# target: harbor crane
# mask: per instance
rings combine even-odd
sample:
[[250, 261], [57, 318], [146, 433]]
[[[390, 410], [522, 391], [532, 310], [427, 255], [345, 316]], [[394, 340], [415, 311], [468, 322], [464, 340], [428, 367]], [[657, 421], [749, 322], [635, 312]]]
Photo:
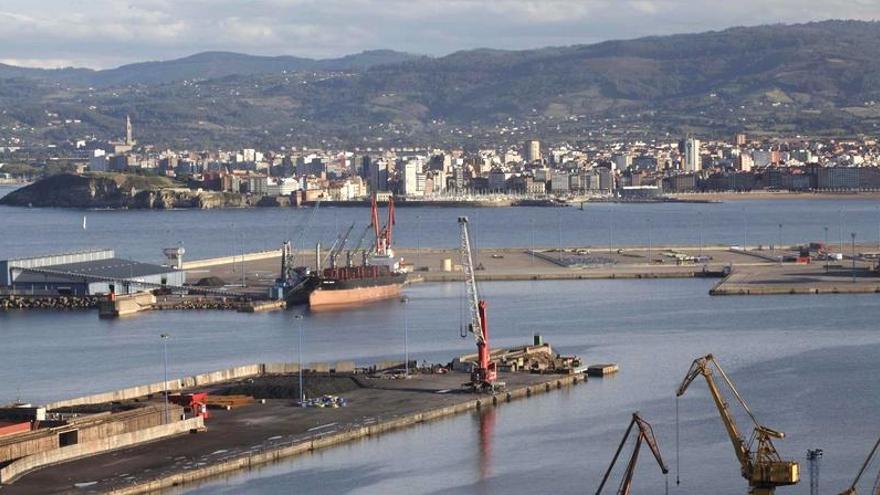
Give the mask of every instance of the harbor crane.
[[634, 428], [638, 428], [636, 439], [629, 461], [624, 472], [624, 476], [617, 491], [617, 495], [630, 495], [633, 478], [642, 443], [647, 444], [655, 458], [663, 474], [667, 475], [669, 470], [663, 460], [651, 425], [640, 417], [639, 413], [635, 412], [622, 440], [608, 468], [595, 495], [601, 495], [603, 489], [610, 476], [615, 465]]
[[499, 387], [503, 387], [502, 383], [497, 383], [497, 374], [496, 363], [491, 362], [490, 355], [488, 327], [486, 315], [486, 301], [479, 298], [475, 276], [468, 220], [466, 216], [458, 217], [460, 229], [460, 252], [470, 316], [468, 331], [474, 335], [477, 348], [477, 362], [471, 373], [471, 381], [465, 385], [477, 392], [493, 392]]
[[[857, 486], [861, 478], [871, 464], [880, 446], [880, 438], [878, 438], [864, 463], [863, 464], [852, 484], [844, 491], [839, 495], [858, 495], [858, 491]], [[870, 495], [880, 495], [880, 472], [878, 475]]]
[[389, 198], [388, 205], [388, 218], [387, 223], [383, 226], [380, 224], [379, 219], [377, 199], [377, 195], [373, 193], [371, 205], [371, 224], [373, 227], [376, 239], [376, 254], [379, 256], [386, 256], [391, 248], [393, 232], [393, 226], [395, 223], [395, 212], [393, 198]]
[[[682, 396], [694, 380], [701, 375], [705, 378], [710, 392], [732, 443], [738, 460], [741, 466], [741, 474], [748, 481], [750, 495], [773, 495], [777, 487], [797, 484], [800, 478], [799, 465], [796, 461], [782, 460], [772, 442], [773, 438], [784, 439], [784, 432], [774, 430], [760, 424], [731, 381], [712, 354], [695, 359], [677, 391], [677, 397]], [[749, 442], [741, 435], [729, 405], [715, 381], [713, 366], [755, 425]]]

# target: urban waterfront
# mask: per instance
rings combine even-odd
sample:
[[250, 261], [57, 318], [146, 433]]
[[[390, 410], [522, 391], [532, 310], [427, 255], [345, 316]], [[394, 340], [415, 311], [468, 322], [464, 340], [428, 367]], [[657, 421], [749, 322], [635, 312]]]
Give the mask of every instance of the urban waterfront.
[[[783, 296], [740, 298], [708, 296], [711, 280], [488, 282], [480, 286], [490, 306], [493, 346], [512, 346], [528, 342], [539, 332], [562, 353], [582, 355], [587, 362], [612, 361], [622, 366], [618, 376], [591, 380], [587, 385], [498, 408], [490, 417], [462, 416], [328, 450], [178, 491], [182, 493], [286, 493], [303, 486], [312, 493], [428, 493], [589, 492], [598, 482], [632, 412], [637, 410], [655, 426], [666, 461], [671, 466], [670, 493], [740, 493], [744, 486], [721, 423], [702, 384], [681, 401], [681, 486], [675, 486], [675, 389], [694, 357], [714, 352], [763, 423], [788, 434], [777, 446], [785, 457], [802, 459], [808, 448], [824, 448], [822, 483], [828, 492], [848, 484], [877, 432], [880, 392], [872, 369], [880, 344], [876, 323], [880, 301], [873, 295]], [[169, 375], [183, 376], [246, 363], [296, 360], [297, 336], [293, 311], [251, 315], [231, 312], [153, 312], [122, 320], [99, 320], [93, 312], [31, 312], [0, 313], [0, 362], [0, 402], [23, 400], [38, 403], [162, 380], [161, 333], [169, 333]], [[871, 234], [880, 218], [875, 201], [793, 200], [697, 204], [597, 204], [576, 208], [399, 209], [397, 231], [402, 246], [449, 247], [456, 243], [455, 218], [462, 213], [473, 217], [478, 244], [490, 246], [576, 244], [606, 245], [613, 232], [614, 245], [697, 243], [740, 244], [746, 226], [749, 243], [774, 243], [784, 217], [783, 243], [819, 239], [826, 225], [843, 216], [849, 222], [840, 230]], [[272, 247], [295, 232], [310, 210], [276, 209], [147, 212], [4, 208], [0, 212], [3, 257], [105, 245], [137, 259], [156, 260], [162, 248], [182, 240], [193, 258], [230, 254], [231, 224], [242, 226], [245, 251]], [[356, 360], [360, 365], [403, 355], [403, 310], [409, 321], [409, 351], [414, 360], [448, 361], [451, 355], [472, 352], [473, 342], [459, 338], [462, 284], [420, 284], [406, 288], [409, 304], [389, 301], [342, 312], [305, 314], [305, 361]], [[363, 221], [363, 208], [321, 209], [305, 243], [328, 241], [354, 220]], [[663, 493], [663, 478], [645, 461], [635, 487], [641, 493]], [[810, 493], [807, 482], [780, 492]], [[82, 230], [81, 216], [88, 215], [88, 230]]]
[[[405, 247], [456, 247], [458, 240], [456, 217], [469, 215], [477, 247], [546, 247], [584, 245], [599, 247], [637, 245], [697, 245], [701, 243], [724, 245], [794, 243], [825, 240], [825, 226], [830, 244], [848, 243], [854, 231], [859, 242], [880, 242], [880, 202], [870, 199], [747, 200], [716, 203], [647, 203], [643, 204], [587, 203], [583, 211], [575, 207], [455, 208], [414, 207], [397, 209], [394, 244]], [[95, 211], [72, 209], [0, 207], [0, 229], [5, 233], [0, 249], [3, 258], [98, 247], [114, 248], [119, 256], [145, 261], [164, 261], [161, 249], [182, 244], [187, 250], [186, 259], [213, 257], [278, 248], [283, 240], [293, 239], [299, 248], [311, 249], [318, 240], [328, 247], [340, 232], [353, 223], [364, 227], [369, 218], [369, 209], [356, 207], [334, 208], [320, 207], [310, 223], [311, 208], [264, 208], [201, 210], [111, 210]], [[0, 186], [0, 197], [14, 189], [10, 186]], [[83, 230], [83, 217], [87, 217], [87, 228]]]

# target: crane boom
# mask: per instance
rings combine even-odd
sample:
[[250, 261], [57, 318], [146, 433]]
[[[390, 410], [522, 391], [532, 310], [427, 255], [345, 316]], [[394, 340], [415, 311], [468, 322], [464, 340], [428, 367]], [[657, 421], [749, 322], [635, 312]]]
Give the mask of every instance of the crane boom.
[[[741, 467], [741, 474], [749, 482], [751, 494], [760, 495], [775, 493], [776, 486], [792, 485], [799, 482], [799, 464], [794, 461], [788, 461], [781, 459], [772, 442], [772, 438], [783, 439], [784, 433], [765, 427], [759, 423], [731, 380], [711, 353], [693, 361], [684, 379], [675, 393], [678, 397], [682, 396], [697, 377], [704, 377], [732, 444]], [[741, 434], [728, 403], [715, 381], [713, 367], [719, 374], [754, 424], [752, 438], [747, 442]], [[757, 442], [755, 450], [750, 447]]]
[[477, 363], [472, 373], [470, 385], [476, 390], [487, 391], [494, 391], [497, 374], [495, 363], [491, 362], [490, 357], [488, 329], [486, 317], [486, 302], [480, 299], [476, 282], [468, 223], [468, 219], [465, 215], [457, 219], [460, 226], [460, 252], [466, 288], [470, 318], [469, 331], [474, 335], [477, 347]]
[[[859, 471], [853, 483], [843, 492], [839, 495], [858, 495], [857, 485], [871, 463], [878, 450], [880, 447], [880, 439], [879, 437]], [[874, 494], [872, 495], [880, 495], [880, 490], [875, 485]]]
[[624, 476], [618, 489], [618, 495], [629, 495], [631, 491], [632, 482], [642, 443], [646, 443], [654, 456], [662, 472], [665, 476], [669, 471], [663, 459], [652, 428], [650, 424], [641, 418], [638, 412], [635, 412], [629, 425], [608, 469], [605, 474], [595, 495], [600, 495], [634, 427], [637, 427], [639, 431], [636, 438], [636, 442], [624, 473]]

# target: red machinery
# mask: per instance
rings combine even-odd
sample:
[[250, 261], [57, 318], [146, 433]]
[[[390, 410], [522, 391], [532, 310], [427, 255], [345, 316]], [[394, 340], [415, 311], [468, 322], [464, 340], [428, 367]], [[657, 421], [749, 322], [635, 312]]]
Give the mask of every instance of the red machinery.
[[386, 254], [392, 243], [393, 227], [395, 223], [395, 215], [393, 198], [389, 198], [388, 205], [388, 219], [385, 226], [380, 226], [377, 201], [377, 195], [374, 193], [372, 197], [371, 212], [371, 223], [374, 229], [376, 240], [376, 254], [382, 256]]
[[494, 392], [496, 387], [504, 385], [496, 382], [497, 376], [496, 364], [490, 360], [490, 355], [488, 329], [486, 313], [486, 301], [479, 299], [475, 276], [470, 237], [468, 227], [468, 218], [463, 216], [458, 219], [460, 227], [461, 246], [460, 250], [461, 262], [463, 269], [471, 318], [467, 330], [474, 335], [477, 347], [477, 362], [471, 374], [471, 381], [467, 386], [481, 392]]
[[201, 416], [206, 419], [210, 416], [207, 408], [208, 394], [204, 392], [197, 392], [195, 393], [174, 394], [169, 397], [170, 402], [184, 407], [186, 411], [195, 416]]

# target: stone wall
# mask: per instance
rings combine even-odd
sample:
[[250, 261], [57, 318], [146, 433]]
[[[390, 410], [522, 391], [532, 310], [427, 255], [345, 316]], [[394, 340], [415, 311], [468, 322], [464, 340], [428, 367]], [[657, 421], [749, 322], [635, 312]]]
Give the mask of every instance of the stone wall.
[[30, 455], [15, 461], [0, 470], [0, 484], [10, 484], [17, 478], [29, 472], [42, 467], [98, 454], [109, 451], [152, 441], [204, 428], [204, 419], [200, 416], [189, 419], [113, 436]]

